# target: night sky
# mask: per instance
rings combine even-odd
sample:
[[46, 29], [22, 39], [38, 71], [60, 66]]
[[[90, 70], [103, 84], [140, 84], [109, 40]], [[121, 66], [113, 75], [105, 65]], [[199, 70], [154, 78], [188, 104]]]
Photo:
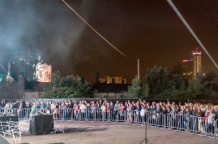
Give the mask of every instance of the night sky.
[[[18, 1], [6, 0], [0, 0], [0, 35], [1, 47], [12, 48], [27, 47], [34, 49], [39, 49], [45, 62], [52, 65], [54, 71], [59, 70], [63, 76], [68, 74], [79, 75], [89, 81], [95, 81], [97, 72], [100, 72], [100, 77], [108, 76], [121, 76], [129, 82], [137, 75], [137, 59], [140, 59], [141, 78], [145, 76], [146, 70], [155, 66], [153, 65], [171, 67], [184, 59], [192, 57], [192, 52], [197, 47], [203, 52], [202, 56], [203, 68], [204, 72], [211, 71], [217, 71], [217, 69], [204, 52], [176, 14], [166, 0], [65, 0], [69, 5], [94, 28], [109, 41], [127, 56], [126, 57], [117, 52], [93, 31], [60, 0], [22, 0]], [[218, 0], [173, 0], [174, 3], [213, 58], [218, 63]]]

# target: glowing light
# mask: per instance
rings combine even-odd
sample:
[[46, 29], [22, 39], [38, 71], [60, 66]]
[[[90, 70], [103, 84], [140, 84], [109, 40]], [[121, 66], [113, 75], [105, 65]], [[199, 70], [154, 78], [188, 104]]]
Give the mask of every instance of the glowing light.
[[195, 51], [193, 51], [193, 55], [201, 55], [201, 51], [197, 50], [199, 49], [197, 47]]
[[185, 59], [187, 60], [183, 60], [183, 62], [192, 62], [194, 60], [192, 59]]
[[51, 82], [51, 79], [52, 69], [51, 65], [44, 64], [38, 63], [36, 66], [36, 72], [35, 76], [37, 80], [37, 81], [42, 82]]
[[201, 52], [193, 52], [193, 55], [201, 55]]

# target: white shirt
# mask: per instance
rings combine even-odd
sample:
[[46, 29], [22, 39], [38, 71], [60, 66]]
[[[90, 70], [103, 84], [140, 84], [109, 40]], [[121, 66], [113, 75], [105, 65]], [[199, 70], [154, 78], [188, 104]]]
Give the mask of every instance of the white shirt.
[[140, 112], [141, 117], [144, 117], [145, 115], [145, 109], [142, 109]]
[[213, 123], [213, 114], [211, 112], [210, 115], [208, 117], [208, 123]]
[[82, 104], [80, 106], [81, 113], [85, 113], [86, 107], [86, 105]]
[[106, 108], [103, 104], [101, 107], [102, 112], [106, 112]]

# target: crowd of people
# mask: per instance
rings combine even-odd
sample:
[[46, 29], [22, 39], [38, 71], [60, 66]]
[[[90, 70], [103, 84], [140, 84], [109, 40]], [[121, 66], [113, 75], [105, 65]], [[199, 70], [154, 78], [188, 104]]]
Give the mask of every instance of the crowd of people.
[[[14, 104], [12, 108], [16, 109], [15, 112], [20, 118], [28, 118], [31, 114], [31, 107], [35, 106], [40, 112], [46, 113], [53, 114], [54, 119], [59, 118], [63, 119], [86, 120], [95, 120], [118, 121], [125, 121], [129, 123], [140, 123], [149, 122], [149, 124], [154, 125], [169, 126], [174, 128], [187, 129], [191, 129], [195, 131], [199, 131], [213, 133], [216, 125], [216, 121], [218, 118], [218, 106], [212, 104], [194, 103], [177, 103], [168, 101], [166, 102], [161, 101], [157, 102], [151, 102], [144, 100], [118, 100], [114, 101], [108, 100], [93, 100], [89, 101], [85, 100], [56, 100], [30, 99], [32, 100], [19, 101]], [[1, 100], [0, 106], [3, 108], [7, 105], [13, 102]]]

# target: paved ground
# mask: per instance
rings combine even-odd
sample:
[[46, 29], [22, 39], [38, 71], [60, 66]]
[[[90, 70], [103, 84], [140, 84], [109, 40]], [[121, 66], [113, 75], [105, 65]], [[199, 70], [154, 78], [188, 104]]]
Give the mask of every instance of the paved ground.
[[[132, 124], [122, 123], [113, 123], [91, 122], [79, 122], [65, 121], [61, 121], [61, 127], [65, 127], [66, 131], [66, 134], [60, 133], [55, 134], [33, 135], [22, 135], [21, 143], [25, 144], [29, 143], [30, 144], [140, 144], [145, 137], [145, 126], [143, 125]], [[179, 132], [153, 127], [148, 127], [147, 131], [148, 139], [151, 144], [218, 144], [218, 139], [211, 138], [203, 136], [195, 135], [191, 134], [187, 132]], [[22, 123], [22, 129], [27, 131], [28, 127], [28, 123], [24, 121]]]

